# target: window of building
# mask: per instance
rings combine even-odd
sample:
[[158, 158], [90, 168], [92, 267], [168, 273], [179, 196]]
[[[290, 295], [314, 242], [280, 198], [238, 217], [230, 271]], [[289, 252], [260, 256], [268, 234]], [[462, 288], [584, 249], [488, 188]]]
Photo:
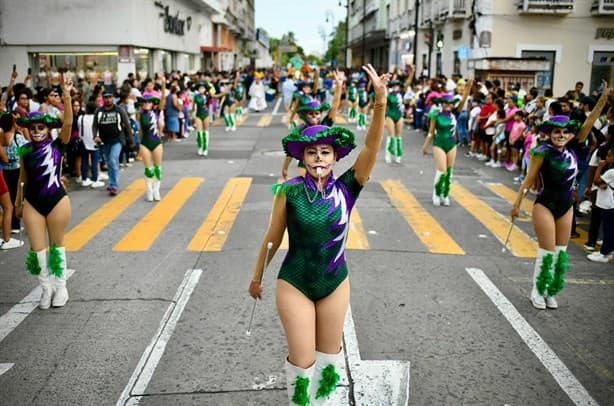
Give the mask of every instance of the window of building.
[[594, 52], [593, 59], [591, 68], [590, 89], [585, 89], [584, 93], [592, 92], [597, 90], [598, 91], [601, 85], [601, 80], [605, 80], [609, 83], [614, 83], [614, 52]]
[[554, 76], [554, 69], [556, 57], [556, 51], [523, 50], [522, 51], [520, 56], [524, 58], [529, 57], [539, 57], [544, 58], [550, 62], [550, 70], [546, 71], [536, 72], [536, 82], [535, 86], [539, 89], [541, 94], [546, 89], [551, 89], [553, 84]]
[[134, 48], [134, 53], [135, 69], [137, 76], [139, 80], [143, 80], [151, 75], [152, 71], [151, 60], [151, 50], [144, 48]]
[[460, 75], [461, 69], [461, 61], [459, 57], [459, 53], [456, 49], [453, 53], [453, 73], [459, 75]]
[[30, 53], [30, 57], [33, 75], [33, 86], [49, 86], [49, 79], [47, 73], [58, 72], [59, 69], [66, 69], [77, 74], [80, 77], [85, 77], [89, 82], [101, 80], [104, 72], [110, 72], [114, 75], [117, 75], [118, 55], [117, 51], [110, 51], [108, 52], [82, 52], [64, 53], [52, 52]]

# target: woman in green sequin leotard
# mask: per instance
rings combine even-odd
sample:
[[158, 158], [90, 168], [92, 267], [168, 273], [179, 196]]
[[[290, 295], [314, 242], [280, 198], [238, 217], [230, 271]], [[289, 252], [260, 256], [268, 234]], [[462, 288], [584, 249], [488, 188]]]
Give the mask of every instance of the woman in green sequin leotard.
[[[137, 115], [137, 119], [141, 130], [141, 142], [139, 152], [142, 158], [146, 183], [146, 200], [150, 202], [160, 200], [160, 185], [162, 173], [162, 166], [163, 148], [159, 132], [159, 122], [160, 112], [164, 111], [165, 99], [160, 100], [154, 95], [148, 94], [138, 98], [141, 108]], [[163, 80], [162, 93], [165, 89], [165, 80]], [[154, 108], [157, 104], [158, 108]]]
[[531, 188], [538, 176], [542, 179], [543, 188], [533, 205], [532, 218], [535, 232], [538, 242], [538, 249], [534, 269], [530, 299], [533, 306], [538, 309], [557, 308], [558, 304], [554, 296], [562, 290], [564, 285], [564, 273], [569, 268], [566, 250], [570, 237], [573, 214], [573, 186], [578, 170], [577, 159], [573, 151], [567, 149], [566, 145], [574, 138], [574, 132], [579, 143], [584, 142], [605, 104], [610, 90], [604, 81], [602, 95], [591, 113], [586, 119], [578, 132], [579, 122], [562, 115], [552, 117], [540, 125], [539, 131], [550, 135], [548, 141], [534, 148], [531, 152], [531, 159], [527, 173], [510, 212], [513, 221], [519, 214], [519, 209], [525, 190]]
[[[365, 144], [352, 167], [335, 180], [332, 173], [334, 162], [348, 154], [354, 146], [354, 134], [344, 128], [315, 125], [295, 131], [281, 141], [287, 154], [304, 161], [307, 171], [305, 178], [298, 177], [278, 186], [269, 225], [260, 249], [249, 291], [252, 297], [261, 298], [263, 288], [261, 284], [265, 256], [270, 260], [280, 245], [287, 227], [289, 238], [289, 249], [279, 274], [276, 289], [277, 309], [286, 334], [289, 355], [286, 360], [286, 370], [289, 401], [297, 405], [326, 404], [336, 389], [340, 370], [345, 366], [341, 342], [344, 321], [349, 302], [350, 289], [344, 250], [351, 210], [376, 161], [383, 133], [388, 75], [378, 76], [372, 65], [364, 68], [371, 80], [377, 96], [373, 120], [366, 137]], [[266, 256], [268, 242], [272, 243], [270, 255]]]
[[[402, 135], [404, 107], [403, 100], [404, 92], [403, 83], [398, 80], [394, 80], [389, 83], [390, 90], [387, 98], [386, 123], [386, 129], [388, 134], [387, 139], [385, 153], [385, 159], [386, 163], [390, 163], [393, 156], [396, 163], [400, 163], [403, 155], [403, 144]], [[413, 65], [410, 69], [408, 77], [405, 85], [410, 87], [414, 71]]]
[[[428, 135], [425, 139], [422, 152], [425, 157], [427, 153], [428, 146], [433, 139], [433, 154], [436, 167], [432, 200], [434, 205], [438, 206], [442, 204], [449, 207], [449, 195], [452, 173], [456, 156], [456, 118], [453, 111], [455, 98], [451, 94], [441, 95], [438, 101], [443, 105], [441, 109], [432, 108], [429, 113], [430, 123]], [[456, 108], [457, 113], [461, 112], [472, 87], [472, 80], [469, 80], [464, 90], [462, 99]]]

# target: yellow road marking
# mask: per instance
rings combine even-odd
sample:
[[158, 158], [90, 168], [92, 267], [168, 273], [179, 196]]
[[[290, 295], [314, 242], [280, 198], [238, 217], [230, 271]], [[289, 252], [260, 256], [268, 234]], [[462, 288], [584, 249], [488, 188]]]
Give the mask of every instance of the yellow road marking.
[[66, 250], [71, 252], [79, 250], [126, 210], [131, 205], [145, 192], [145, 180], [139, 179], [130, 184], [126, 189], [114, 197], [72, 229], [65, 235], [65, 244]]
[[[518, 192], [500, 183], [487, 183], [486, 187], [494, 193], [512, 205], [516, 199]], [[526, 197], [525, 196], [522, 200], [520, 208], [524, 213], [530, 217], [532, 212], [534, 202]]]
[[365, 232], [362, 222], [362, 220], [356, 207], [354, 207], [351, 213], [350, 218], [350, 226], [346, 248], [356, 250], [366, 250], [370, 249], [369, 243], [367, 238]]
[[340, 115], [336, 115], [335, 118], [335, 124], [347, 124], [348, 122], [346, 118]]
[[[487, 183], [486, 187], [512, 205], [516, 199], [517, 193], [518, 192], [500, 183]], [[521, 209], [528, 217], [520, 218], [516, 221], [532, 221], [532, 210], [534, 203], [533, 201], [525, 197], [521, 203]], [[588, 233], [577, 226], [576, 230], [580, 235], [580, 237], [570, 240], [576, 245], [583, 249], [584, 242], [586, 242], [588, 238]], [[578, 224], [582, 224], [579, 221]]]
[[[479, 221], [502, 243], [504, 243], [511, 224], [507, 217], [500, 214], [475, 196], [459, 184], [454, 184], [451, 188], [451, 195], [456, 201]], [[526, 258], [534, 258], [537, 250], [537, 243], [521, 230], [514, 225], [514, 230], [510, 236], [507, 248], [516, 256]]]
[[189, 244], [186, 250], [193, 251], [212, 251], [216, 252], [221, 251], [239, 212], [241, 205], [245, 198], [252, 182], [252, 178], [230, 178], [226, 185], [213, 207], [197, 232]]
[[272, 120], [272, 115], [268, 114], [261, 117], [257, 124], [257, 127], [265, 127], [270, 125]]
[[[565, 284], [582, 285], [614, 285], [614, 279], [605, 279], [601, 280], [587, 279], [565, 278]], [[524, 283], [531, 284], [531, 278], [517, 277], [510, 277], [509, 279], [514, 282], [519, 283]]]
[[465, 255], [464, 251], [445, 231], [439, 224], [420, 204], [415, 198], [400, 181], [387, 180], [380, 182], [388, 195], [393, 205], [400, 213], [421, 241], [431, 253]]
[[242, 126], [240, 125], [244, 124], [248, 117], [245, 114], [235, 122], [236, 126]]
[[[363, 227], [361, 218], [356, 207], [354, 207], [350, 216], [350, 225], [346, 245], [346, 249], [357, 250], [366, 250], [371, 249]], [[286, 229], [279, 249], [288, 249], [289, 247], [288, 234]]]
[[115, 251], [146, 251], [162, 232], [167, 225], [181, 208], [202, 182], [203, 178], [182, 178], [166, 195], [132, 229], [113, 249]]

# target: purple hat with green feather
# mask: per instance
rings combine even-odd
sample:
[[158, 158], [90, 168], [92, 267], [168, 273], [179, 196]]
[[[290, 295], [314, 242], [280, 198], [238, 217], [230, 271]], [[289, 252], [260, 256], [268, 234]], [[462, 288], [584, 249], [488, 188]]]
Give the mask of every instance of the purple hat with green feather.
[[348, 155], [356, 146], [354, 133], [348, 129], [341, 127], [330, 127], [323, 125], [314, 125], [316, 126], [298, 127], [291, 133], [282, 139], [283, 148], [287, 155], [299, 160], [303, 160], [303, 151], [307, 146], [321, 144], [328, 144], [333, 146], [337, 155], [337, 161]]

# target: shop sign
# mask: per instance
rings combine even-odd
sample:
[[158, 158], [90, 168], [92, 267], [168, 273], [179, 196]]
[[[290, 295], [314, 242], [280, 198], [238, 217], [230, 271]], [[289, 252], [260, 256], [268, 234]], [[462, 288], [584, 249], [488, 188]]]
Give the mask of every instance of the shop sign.
[[134, 61], [133, 55], [133, 51], [132, 47], [128, 46], [119, 46], [118, 49], [118, 62], [121, 63], [133, 63]]
[[609, 39], [614, 39], [614, 28], [605, 28], [601, 27], [603, 28], [597, 28], [596, 32], [595, 39], [597, 39], [601, 38], [611, 40]]
[[168, 33], [174, 34], [182, 36], [185, 35], [185, 31], [189, 31], [191, 27], [192, 19], [190, 15], [185, 19], [179, 19], [179, 10], [174, 16], [170, 15], [168, 5], [164, 6], [161, 2], [157, 1], [153, 3], [164, 11], [159, 13], [159, 17], [163, 18], [164, 31]]

